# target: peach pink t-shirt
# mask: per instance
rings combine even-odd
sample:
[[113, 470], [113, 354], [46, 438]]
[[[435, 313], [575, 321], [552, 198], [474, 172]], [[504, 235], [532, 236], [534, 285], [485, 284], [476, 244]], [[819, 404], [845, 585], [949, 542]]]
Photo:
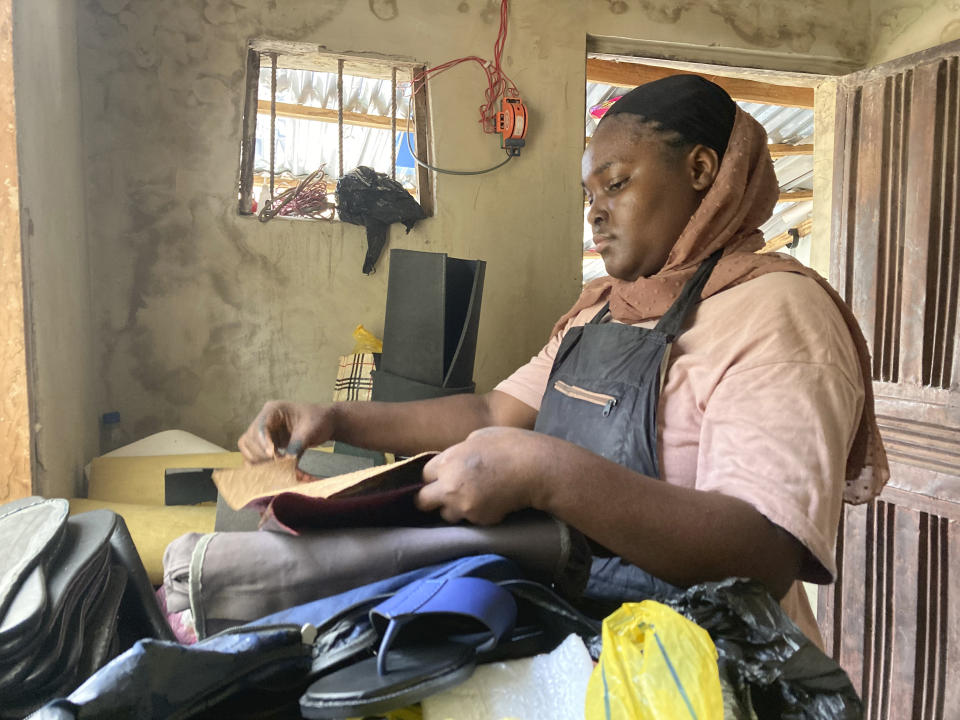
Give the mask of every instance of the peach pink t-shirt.
[[[834, 580], [836, 570], [834, 556], [846, 461], [862, 411], [864, 392], [856, 350], [838, 308], [815, 280], [797, 273], [772, 272], [699, 302], [691, 322], [672, 346], [658, 410], [658, 439], [662, 479], [669, 483], [739, 497], [799, 540], [808, 551], [801, 573], [804, 580], [823, 583]], [[538, 410], [556, 351], [567, 329], [588, 322], [601, 307], [585, 308], [529, 362], [496, 387]], [[797, 582], [782, 602], [784, 609], [811, 638], [819, 642], [819, 633], [801, 584]], [[639, 324], [651, 328], [655, 321]]]

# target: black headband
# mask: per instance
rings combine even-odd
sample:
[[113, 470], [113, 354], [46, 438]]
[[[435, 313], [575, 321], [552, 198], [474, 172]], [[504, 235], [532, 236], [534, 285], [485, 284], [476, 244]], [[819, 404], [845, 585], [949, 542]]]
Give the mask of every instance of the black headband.
[[608, 109], [604, 117], [623, 113], [643, 116], [647, 120], [656, 121], [662, 128], [677, 131], [687, 142], [703, 144], [715, 150], [722, 159], [733, 127], [737, 106], [727, 92], [717, 85], [697, 75], [674, 75], [639, 86], [627, 93]]

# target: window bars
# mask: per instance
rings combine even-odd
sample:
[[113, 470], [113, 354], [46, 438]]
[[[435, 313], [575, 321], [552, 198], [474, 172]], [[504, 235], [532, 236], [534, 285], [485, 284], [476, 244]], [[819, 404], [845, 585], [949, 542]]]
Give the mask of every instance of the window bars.
[[[278, 109], [278, 69], [282, 62], [282, 53], [262, 47], [258, 48], [251, 47], [247, 64], [247, 95], [244, 112], [239, 191], [239, 212], [246, 215], [252, 213], [255, 166], [258, 106], [266, 110], [258, 101], [261, 62], [268, 57], [270, 62], [269, 143], [269, 200], [272, 206], [276, 202], [278, 190], [287, 185], [277, 177], [278, 149], [277, 117], [289, 113], [286, 105]], [[390, 177], [397, 180], [398, 147], [398, 88], [400, 79], [397, 71], [405, 71], [413, 74], [424, 69], [405, 64], [389, 64], [389, 74], [385, 73], [388, 62], [382, 62], [370, 77], [390, 80]], [[336, 57], [337, 178], [343, 177], [345, 170], [344, 135], [345, 125], [353, 125], [353, 114], [345, 111], [344, 68], [350, 58]], [[412, 121], [416, 147], [427, 149], [426, 126], [427, 102], [425, 93], [419, 93], [411, 104], [411, 117], [407, 119], [407, 132]], [[419, 201], [432, 215], [432, 189], [427, 171], [418, 166], [416, 179]], [[362, 57], [357, 63], [364, 64], [374, 65]], [[314, 72], [325, 72], [318, 66]], [[335, 120], [330, 113], [329, 122]], [[368, 77], [361, 72], [358, 77]], [[385, 122], [379, 126], [385, 128]]]

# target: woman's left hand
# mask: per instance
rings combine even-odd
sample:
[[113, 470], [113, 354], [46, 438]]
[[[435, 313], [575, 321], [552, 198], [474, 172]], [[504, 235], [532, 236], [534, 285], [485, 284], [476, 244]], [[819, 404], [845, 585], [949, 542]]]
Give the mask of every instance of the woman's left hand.
[[438, 510], [445, 520], [452, 523], [465, 520], [478, 525], [490, 525], [498, 523], [509, 513], [532, 506], [534, 484], [539, 476], [537, 462], [544, 435], [527, 430], [507, 427], [490, 427], [473, 432], [462, 442], [449, 448], [429, 461], [424, 467], [423, 478], [427, 483], [417, 495], [417, 506], [424, 511]]

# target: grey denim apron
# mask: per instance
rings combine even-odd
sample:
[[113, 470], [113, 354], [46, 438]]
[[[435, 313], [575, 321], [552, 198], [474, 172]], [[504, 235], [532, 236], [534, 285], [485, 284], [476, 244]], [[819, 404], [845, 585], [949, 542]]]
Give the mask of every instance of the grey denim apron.
[[[682, 289], [678, 297], [653, 329], [603, 321], [610, 310], [606, 304], [587, 325], [571, 328], [562, 340], [554, 362], [534, 430], [571, 442], [644, 475], [654, 478], [660, 477], [657, 434], [657, 408], [671, 345], [699, 300], [702, 290], [722, 252], [718, 251], [701, 264]], [[592, 564], [591, 575], [583, 597], [588, 600], [616, 603], [666, 594], [675, 588], [597, 546]]]

